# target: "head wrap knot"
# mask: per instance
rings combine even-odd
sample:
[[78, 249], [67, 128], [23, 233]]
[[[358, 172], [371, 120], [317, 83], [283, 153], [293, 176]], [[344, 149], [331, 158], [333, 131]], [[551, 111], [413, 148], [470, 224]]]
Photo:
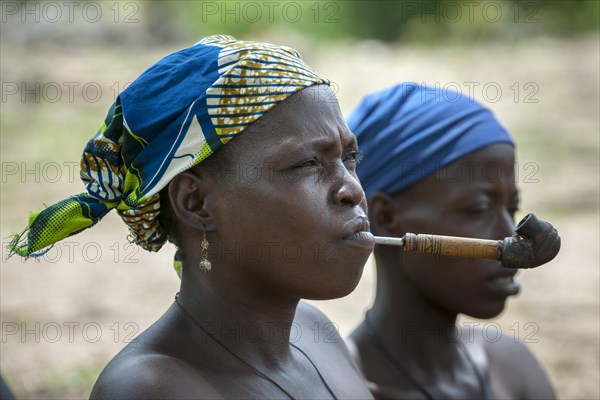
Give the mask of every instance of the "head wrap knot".
[[87, 192], [72, 196], [42, 210], [30, 213], [28, 226], [22, 234], [14, 235], [8, 247], [11, 255], [15, 253], [25, 257], [42, 255], [56, 242], [93, 226], [114, 208], [129, 227], [131, 241], [150, 251], [158, 251], [166, 241], [166, 233], [158, 221], [160, 210], [159, 192], [178, 174], [200, 163], [270, 110], [291, 95], [309, 86], [329, 83], [303, 62], [298, 53], [291, 48], [256, 42], [239, 41], [229, 36], [216, 35], [203, 39], [194, 45], [171, 54], [149, 68], [118, 96], [99, 131], [86, 145], [81, 160], [81, 177]]

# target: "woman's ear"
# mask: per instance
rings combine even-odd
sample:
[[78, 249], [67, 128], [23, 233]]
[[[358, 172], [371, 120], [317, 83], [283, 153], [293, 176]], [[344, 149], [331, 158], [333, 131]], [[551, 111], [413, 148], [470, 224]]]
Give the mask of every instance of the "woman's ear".
[[179, 174], [173, 178], [169, 185], [168, 192], [172, 209], [178, 223], [186, 227], [196, 230], [202, 230], [204, 226], [207, 231], [212, 230], [214, 226], [211, 213], [207, 206], [206, 198], [209, 191], [212, 180], [205, 173], [201, 176], [195, 173], [191, 169]]
[[401, 232], [400, 226], [399, 215], [401, 211], [400, 206], [396, 200], [389, 195], [381, 192], [375, 192], [368, 200], [369, 219], [370, 221], [371, 229], [375, 234], [383, 236], [401, 236], [406, 232]]

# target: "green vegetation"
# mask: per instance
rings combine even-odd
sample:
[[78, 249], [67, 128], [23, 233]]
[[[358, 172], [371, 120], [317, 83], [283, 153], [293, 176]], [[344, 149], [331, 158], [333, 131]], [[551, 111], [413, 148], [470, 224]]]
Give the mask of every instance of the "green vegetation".
[[195, 37], [224, 32], [240, 36], [256, 34], [265, 31], [286, 29], [309, 35], [320, 40], [359, 39], [371, 39], [389, 42], [396, 41], [434, 44], [449, 41], [511, 40], [542, 35], [569, 37], [599, 29], [600, 2], [596, 0], [532, 0], [528, 1], [508, 0], [461, 1], [439, 0], [379, 0], [373, 1], [323, 0], [319, 1], [205, 1], [143, 2], [143, 6], [152, 14], [173, 23], [156, 33], [173, 32], [174, 27], [182, 34], [191, 34]]

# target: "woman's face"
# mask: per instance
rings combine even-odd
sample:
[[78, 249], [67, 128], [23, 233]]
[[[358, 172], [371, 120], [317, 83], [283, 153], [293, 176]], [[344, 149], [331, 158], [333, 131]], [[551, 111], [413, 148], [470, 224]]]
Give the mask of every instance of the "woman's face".
[[232, 143], [232, 151], [227, 158], [234, 160], [220, 171], [222, 181], [216, 193], [221, 204], [215, 214], [217, 243], [210, 255], [214, 269], [222, 262], [236, 269], [231, 279], [241, 279], [258, 290], [289, 297], [320, 299], [341, 297], [351, 292], [358, 283], [365, 263], [374, 246], [368, 223], [364, 193], [355, 173], [357, 158], [357, 145], [342, 116], [333, 92], [327, 86], [315, 86], [300, 91], [276, 107]]
[[[513, 234], [514, 216], [519, 204], [519, 197], [515, 181], [515, 167], [514, 148], [508, 144], [495, 144], [472, 153], [394, 196], [399, 206], [398, 218], [402, 236], [406, 232], [435, 234], [490, 239], [501, 239]], [[402, 252], [402, 263], [407, 279], [416, 286], [427, 300], [453, 313], [462, 313], [481, 318], [490, 318], [499, 314], [503, 309], [508, 296], [517, 294], [520, 286], [512, 280], [516, 270], [503, 269], [497, 261], [449, 257], [410, 255]]]

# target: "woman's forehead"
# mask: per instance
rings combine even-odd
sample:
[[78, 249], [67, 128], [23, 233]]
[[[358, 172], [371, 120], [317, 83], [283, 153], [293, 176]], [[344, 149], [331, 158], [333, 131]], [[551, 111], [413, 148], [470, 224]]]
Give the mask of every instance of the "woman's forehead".
[[514, 168], [515, 154], [514, 146], [508, 143], [497, 143], [485, 147], [471, 153], [459, 159], [456, 163], [474, 165], [472, 166], [484, 167], [489, 164], [508, 165], [512, 165]]
[[344, 120], [340, 110], [338, 101], [330, 87], [325, 85], [317, 85], [303, 89], [283, 101], [267, 114], [263, 118], [267, 117], [267, 121], [285, 119], [288, 123], [290, 120], [308, 122], [316, 118], [323, 116], [325, 120], [345, 121]]
[[253, 147], [276, 149], [280, 148], [301, 149], [313, 148], [317, 150], [327, 145], [333, 141], [341, 142], [345, 145], [356, 141], [355, 136], [349, 131], [335, 98], [327, 100], [322, 98], [322, 92], [328, 89], [324, 86], [307, 88], [287, 99], [264, 116], [244, 132], [238, 140], [244, 140], [248, 142], [254, 142]]

